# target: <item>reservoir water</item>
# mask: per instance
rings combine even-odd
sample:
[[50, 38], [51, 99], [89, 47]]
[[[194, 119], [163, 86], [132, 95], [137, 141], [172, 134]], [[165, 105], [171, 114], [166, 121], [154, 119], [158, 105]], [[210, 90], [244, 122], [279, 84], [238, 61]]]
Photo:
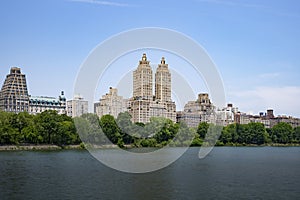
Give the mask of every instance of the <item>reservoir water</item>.
[[142, 174], [132, 174], [116, 171], [105, 166], [95, 159], [86, 150], [36, 151], [20, 151], [0, 152], [0, 199], [99, 199], [139, 199], [143, 200], [152, 199], [300, 199], [300, 147], [216, 147], [205, 159], [198, 159], [199, 148], [191, 148], [179, 159], [168, 167], [154, 172]]

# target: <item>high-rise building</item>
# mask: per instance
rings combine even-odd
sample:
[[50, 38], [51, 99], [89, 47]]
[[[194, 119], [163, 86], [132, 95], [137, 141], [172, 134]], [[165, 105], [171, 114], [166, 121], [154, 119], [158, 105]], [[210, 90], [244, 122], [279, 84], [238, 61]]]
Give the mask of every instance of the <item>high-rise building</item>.
[[133, 72], [133, 97], [135, 98], [142, 99], [146, 99], [148, 100], [153, 98], [153, 82], [152, 69], [150, 65], [150, 62], [148, 61], [147, 60], [146, 54], [143, 54], [142, 58], [139, 62], [138, 68]]
[[94, 110], [96, 114], [100, 117], [107, 114], [114, 116], [116, 119], [119, 113], [127, 111], [127, 100], [122, 97], [123, 96], [118, 96], [118, 92], [116, 88], [109, 87], [109, 93], [107, 93], [104, 95], [102, 97], [99, 102], [95, 103], [94, 106]]
[[79, 117], [84, 114], [88, 113], [88, 101], [84, 100], [84, 98], [83, 97], [79, 95], [75, 95], [74, 98], [75, 99], [69, 100], [67, 102], [67, 115], [71, 117]]
[[7, 75], [1, 90], [0, 95], [0, 110], [17, 113], [25, 111], [28, 111], [29, 107], [29, 98], [25, 74], [21, 74], [21, 69], [17, 67], [12, 67], [10, 71], [10, 74]]
[[153, 94], [153, 82], [152, 69], [147, 59], [146, 54], [143, 54], [142, 58], [139, 62], [138, 68], [133, 72], [133, 97], [129, 101], [129, 105], [128, 110], [132, 117], [132, 122], [138, 122], [145, 123], [149, 122], [151, 117], [162, 117], [170, 119], [175, 122], [176, 120], [176, 107], [175, 102], [172, 102], [171, 97], [171, 74], [166, 63], [164, 58], [162, 58], [161, 62], [158, 66], [155, 76], [155, 97]]
[[155, 74], [155, 96], [156, 100], [159, 100], [163, 102], [170, 102], [171, 100], [171, 73], [170, 73], [168, 68], [168, 64], [165, 63], [165, 59], [166, 58], [162, 57], [161, 64], [159, 64]]

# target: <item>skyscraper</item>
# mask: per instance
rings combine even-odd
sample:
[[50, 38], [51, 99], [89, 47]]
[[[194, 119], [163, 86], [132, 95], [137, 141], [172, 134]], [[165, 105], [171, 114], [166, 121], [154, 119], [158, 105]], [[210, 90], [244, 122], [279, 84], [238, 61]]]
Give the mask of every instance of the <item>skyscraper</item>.
[[12, 67], [10, 71], [10, 74], [7, 75], [1, 90], [0, 95], [0, 110], [11, 112], [20, 113], [18, 112], [28, 111], [29, 105], [29, 98], [26, 80], [25, 74], [21, 74], [21, 69], [17, 67]]
[[165, 59], [166, 58], [162, 57], [161, 62], [161, 64], [159, 64], [155, 74], [155, 98], [163, 102], [170, 102], [171, 100], [171, 73], [170, 73], [168, 68], [168, 64], [165, 63]]
[[133, 97], [135, 98], [144, 99], [148, 99], [148, 100], [153, 98], [153, 80], [152, 69], [149, 63], [150, 63], [147, 59], [146, 54], [144, 53], [141, 61], [140, 59], [138, 67], [133, 73]]
[[133, 97], [129, 101], [129, 108], [128, 110], [132, 117], [132, 122], [140, 122], [145, 123], [149, 122], [151, 117], [161, 117], [168, 118], [175, 122], [176, 120], [176, 107], [175, 102], [172, 102], [171, 97], [171, 75], [168, 68], [168, 64], [165, 63], [165, 59], [162, 58], [161, 62], [158, 66], [155, 76], [155, 97], [153, 94], [153, 82], [152, 69], [147, 59], [146, 54], [143, 54], [142, 58], [139, 62], [138, 68], [133, 72]]

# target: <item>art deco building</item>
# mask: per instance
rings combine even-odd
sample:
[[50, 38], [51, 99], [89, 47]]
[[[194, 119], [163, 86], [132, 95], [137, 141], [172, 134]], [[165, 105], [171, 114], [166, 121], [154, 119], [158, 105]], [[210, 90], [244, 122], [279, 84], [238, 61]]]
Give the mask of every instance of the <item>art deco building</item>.
[[67, 115], [71, 117], [79, 117], [84, 114], [87, 113], [88, 113], [88, 101], [84, 100], [84, 98], [79, 95], [77, 95], [73, 98], [75, 99], [69, 100], [67, 102]]
[[116, 119], [119, 113], [127, 111], [127, 100], [122, 97], [123, 96], [118, 96], [118, 92], [116, 88], [109, 87], [109, 93], [103, 95], [99, 102], [95, 103], [94, 106], [94, 112], [100, 117], [107, 114], [114, 116]]
[[147, 60], [146, 54], [143, 54], [142, 58], [139, 62], [138, 68], [133, 72], [133, 97], [145, 100], [149, 100], [153, 98], [153, 82], [152, 69], [150, 65], [150, 62], [148, 61]]
[[171, 73], [170, 73], [168, 68], [168, 64], [165, 63], [165, 59], [166, 58], [162, 57], [161, 64], [159, 64], [155, 74], [155, 96], [156, 100], [158, 100], [162, 102], [170, 102], [171, 100]]
[[1, 90], [0, 95], [0, 110], [17, 113], [25, 111], [28, 111], [29, 105], [29, 97], [27, 88], [26, 77], [25, 75], [21, 73], [21, 69], [16, 67], [12, 67], [10, 71], [10, 74], [7, 75]]
[[57, 111], [58, 114], [66, 114], [66, 99], [64, 95], [64, 92], [62, 91], [60, 96], [58, 98], [54, 97], [38, 96], [30, 96], [29, 101], [29, 108], [28, 112], [31, 114], [37, 114], [43, 112], [47, 110], [53, 110]]
[[145, 123], [149, 122], [151, 117], [161, 117], [168, 118], [175, 122], [176, 120], [176, 107], [175, 102], [172, 102], [171, 97], [171, 75], [169, 71], [168, 66], [165, 62], [165, 58], [162, 58], [161, 63], [158, 67], [155, 76], [155, 97], [153, 94], [153, 79], [151, 66], [147, 60], [146, 54], [143, 54], [142, 58], [139, 62], [138, 68], [133, 72], [133, 97], [129, 101], [129, 105], [128, 110], [132, 117], [132, 122], [138, 122]]

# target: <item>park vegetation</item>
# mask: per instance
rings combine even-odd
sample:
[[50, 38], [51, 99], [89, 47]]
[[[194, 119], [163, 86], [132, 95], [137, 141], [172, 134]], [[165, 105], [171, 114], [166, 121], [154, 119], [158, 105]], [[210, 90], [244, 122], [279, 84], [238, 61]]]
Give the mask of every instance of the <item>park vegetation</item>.
[[[116, 119], [110, 115], [105, 115], [100, 118], [94, 114], [85, 114], [80, 117], [72, 118], [65, 115], [60, 115], [55, 111], [49, 110], [36, 115], [31, 115], [26, 112], [22, 112], [17, 114], [0, 111], [0, 145], [9, 145], [46, 144], [62, 146], [83, 144], [98, 145], [110, 144], [117, 145], [121, 147], [161, 147], [168, 144], [171, 146], [200, 146], [205, 142], [205, 138], [210, 129], [213, 125], [203, 122], [199, 123], [198, 127], [194, 128], [189, 128], [183, 123], [175, 123], [168, 119], [157, 117], [151, 118], [150, 122], [145, 124], [141, 123], [132, 123], [130, 114], [128, 112], [120, 113]], [[269, 145], [280, 144], [284, 145], [295, 144], [300, 145], [300, 127], [293, 128], [287, 123], [281, 122], [271, 128], [265, 128], [263, 124], [259, 123], [239, 124], [231, 124], [221, 128], [221, 134], [218, 139], [216, 145], [221, 146], [234, 146]]]

